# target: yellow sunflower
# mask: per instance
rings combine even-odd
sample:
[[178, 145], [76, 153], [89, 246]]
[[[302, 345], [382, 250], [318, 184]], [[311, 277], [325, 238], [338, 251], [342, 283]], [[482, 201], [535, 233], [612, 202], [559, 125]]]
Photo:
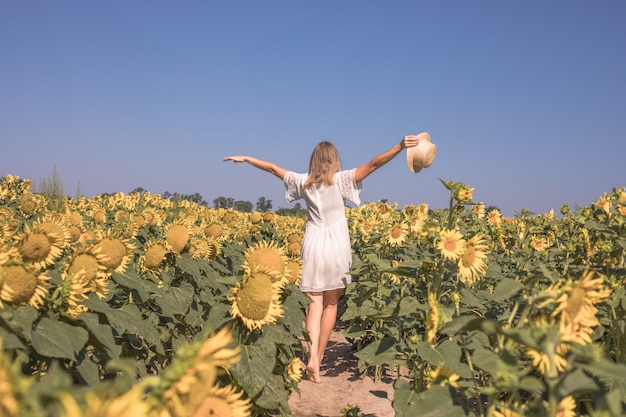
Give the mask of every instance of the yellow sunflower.
[[108, 234], [94, 245], [91, 252], [96, 256], [100, 264], [104, 265], [107, 269], [112, 270], [120, 274], [124, 273], [131, 261], [135, 248], [129, 239], [120, 239], [115, 237], [111, 234]]
[[137, 384], [134, 388], [117, 397], [106, 396], [102, 397], [92, 391], [85, 392], [85, 399], [86, 409], [83, 411], [77, 401], [69, 393], [63, 393], [59, 399], [64, 409], [63, 417], [145, 417], [149, 416], [150, 409], [149, 405], [144, 399], [143, 387]]
[[87, 308], [80, 303], [88, 298], [88, 294], [91, 290], [91, 284], [85, 270], [82, 270], [74, 275], [70, 276], [69, 275], [65, 276], [63, 284], [63, 291], [65, 302], [67, 306], [66, 310], [69, 316], [76, 318], [81, 313], [87, 311]]
[[577, 417], [578, 415], [576, 411], [576, 402], [573, 396], [566, 396], [558, 403], [556, 417]]
[[541, 252], [546, 250], [548, 246], [546, 239], [543, 237], [532, 235], [534, 236], [531, 236], [529, 244], [530, 244], [530, 247], [537, 251]]
[[228, 329], [224, 328], [200, 344], [196, 343], [180, 348], [174, 361], [165, 371], [161, 380], [164, 384], [162, 398], [163, 408], [160, 415], [176, 417], [187, 416], [218, 416], [245, 417], [249, 416], [250, 403], [249, 399], [243, 399], [243, 391], [237, 392], [235, 388], [229, 385], [221, 387], [217, 384], [216, 378], [220, 369], [229, 367], [240, 359], [240, 348], [227, 348], [233, 340], [231, 333]]
[[230, 311], [231, 316], [235, 318], [238, 316], [249, 330], [260, 329], [266, 324], [271, 323], [275, 323], [277, 318], [283, 316], [283, 310], [280, 300], [280, 293], [283, 283], [280, 281], [273, 281], [272, 276], [267, 271], [258, 266], [256, 269], [246, 274], [233, 290], [233, 296], [229, 296], [228, 300], [232, 303]]
[[84, 278], [89, 284], [89, 290], [95, 292], [99, 298], [106, 298], [108, 291], [109, 274], [107, 272], [107, 267], [100, 263], [97, 256], [91, 253], [87, 248], [76, 252], [72, 255], [65, 265], [62, 276], [64, 281], [70, 276], [74, 276], [80, 273], [86, 274]]
[[485, 261], [487, 257], [485, 239], [482, 235], [478, 234], [466, 241], [464, 250], [457, 263], [459, 276], [462, 281], [467, 284], [470, 285], [478, 281], [481, 277], [485, 275], [487, 267]]
[[229, 230], [220, 223], [216, 222], [211, 222], [203, 227], [204, 235], [208, 238], [212, 238], [221, 241], [225, 240], [229, 234]]
[[497, 209], [490, 209], [487, 215], [487, 220], [488, 224], [493, 225], [498, 225], [502, 223], [502, 217], [501, 212]]
[[291, 258], [287, 263], [287, 273], [286, 277], [288, 282], [295, 285], [299, 285], [303, 272], [303, 263], [301, 258]]
[[168, 250], [165, 244], [161, 242], [152, 241], [146, 244], [143, 254], [140, 258], [139, 263], [140, 267], [142, 271], [150, 271], [158, 275], [161, 271], [163, 262], [165, 260]]
[[465, 241], [462, 234], [456, 230], [442, 230], [440, 233], [440, 238], [437, 244], [437, 248], [445, 258], [455, 261], [459, 259], [465, 248]]
[[297, 357], [294, 357], [290, 362], [287, 367], [287, 371], [288, 375], [293, 381], [298, 382], [302, 379], [303, 373], [303, 369], [301, 360]]
[[262, 241], [246, 249], [245, 258], [242, 266], [245, 272], [249, 274], [257, 268], [261, 268], [265, 272], [272, 278], [272, 281], [281, 281], [287, 279], [287, 264], [289, 259], [285, 254], [284, 249], [278, 245], [275, 241]]
[[584, 344], [591, 343], [591, 336], [594, 327], [601, 324], [596, 316], [598, 310], [594, 305], [604, 301], [611, 295], [611, 289], [604, 287], [604, 279], [601, 275], [594, 279], [594, 272], [587, 269], [580, 280], [570, 281], [563, 287], [563, 294], [555, 301], [559, 304], [553, 312], [551, 316], [560, 318], [560, 332], [562, 340]]
[[408, 232], [409, 228], [404, 222], [399, 222], [392, 225], [387, 231], [385, 235], [384, 240], [391, 246], [401, 246], [406, 240], [408, 236]]
[[180, 254], [184, 250], [188, 243], [192, 232], [190, 225], [185, 221], [178, 220], [165, 226], [165, 239], [168, 250], [176, 254]]
[[28, 304], [36, 308], [43, 305], [45, 299], [48, 293], [47, 284], [51, 277], [44, 274], [39, 274], [33, 270], [31, 266], [18, 264], [5, 264], [0, 266], [0, 300], [8, 303], [12, 305], [19, 306]]
[[220, 243], [217, 239], [213, 238], [208, 238], [205, 240], [207, 247], [207, 251], [205, 257], [205, 259], [209, 260], [213, 260], [214, 259], [221, 253], [222, 247]]
[[31, 264], [36, 268], [43, 269], [54, 264], [62, 255], [64, 248], [54, 244], [47, 234], [33, 231], [26, 225], [25, 232], [15, 237], [14, 244], [20, 258], [26, 263]]
[[448, 385], [455, 388], [458, 388], [458, 381], [460, 378], [459, 374], [445, 367], [435, 367], [428, 372], [427, 378], [428, 382], [428, 386], [437, 385], [446, 386]]

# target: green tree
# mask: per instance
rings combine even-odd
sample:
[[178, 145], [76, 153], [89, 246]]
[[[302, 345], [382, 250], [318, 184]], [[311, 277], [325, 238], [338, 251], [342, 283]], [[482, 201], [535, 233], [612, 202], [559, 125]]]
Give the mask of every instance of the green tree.
[[225, 209], [232, 208], [234, 204], [234, 199], [232, 198], [228, 198], [221, 196], [213, 200], [214, 209], [215, 208], [223, 208]]
[[272, 207], [272, 200], [267, 199], [263, 196], [258, 199], [258, 200], [256, 204], [256, 210], [262, 212], [264, 212], [271, 211]]
[[239, 200], [234, 202], [233, 207], [236, 210], [243, 212], [251, 212], [253, 207], [252, 203], [248, 201], [245, 201]]

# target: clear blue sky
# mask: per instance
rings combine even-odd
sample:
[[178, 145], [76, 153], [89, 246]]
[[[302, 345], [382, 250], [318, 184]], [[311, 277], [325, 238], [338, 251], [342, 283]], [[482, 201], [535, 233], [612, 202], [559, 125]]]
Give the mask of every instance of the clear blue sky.
[[626, 1], [527, 0], [523, 1], [349, 1], [159, 1], [36, 1], [0, 0], [0, 176], [12, 174], [38, 182], [57, 170], [67, 194], [74, 197], [78, 188], [87, 196], [143, 188], [152, 192], [200, 193], [210, 204], [219, 196], [255, 202], [262, 196], [272, 200], [274, 209], [294, 206], [285, 202], [283, 185], [275, 177], [246, 165], [222, 162], [224, 156], [250, 154], [295, 171], [306, 171], [311, 150], [321, 140], [331, 140], [340, 151], [344, 169], [360, 165], [399, 141], [403, 135], [428, 131], [439, 149], [434, 165], [415, 175], [408, 170], [404, 153], [363, 182], [362, 201], [386, 199], [399, 205], [427, 203], [433, 208], [446, 208], [449, 194], [438, 179], [460, 181], [475, 189], [474, 200], [499, 207], [508, 216], [525, 208], [540, 214], [567, 204], [584, 207], [613, 188], [626, 185]]

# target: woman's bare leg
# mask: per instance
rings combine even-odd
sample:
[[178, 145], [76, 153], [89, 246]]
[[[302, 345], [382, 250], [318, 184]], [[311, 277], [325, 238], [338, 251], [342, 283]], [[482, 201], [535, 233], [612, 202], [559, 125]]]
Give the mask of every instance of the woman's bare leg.
[[307, 292], [306, 295], [313, 301], [308, 305], [305, 323], [305, 327], [310, 337], [311, 341], [306, 344], [308, 345], [309, 359], [306, 368], [307, 377], [314, 382], [319, 383], [321, 382], [319, 373], [320, 365], [319, 348], [322, 317], [324, 306], [324, 298], [322, 292]]
[[318, 346], [318, 355], [319, 363], [321, 364], [324, 354], [327, 345], [331, 334], [334, 328], [336, 321], [338, 309], [338, 302], [344, 290], [342, 287], [339, 289], [323, 291], [323, 308], [321, 316], [321, 321]]

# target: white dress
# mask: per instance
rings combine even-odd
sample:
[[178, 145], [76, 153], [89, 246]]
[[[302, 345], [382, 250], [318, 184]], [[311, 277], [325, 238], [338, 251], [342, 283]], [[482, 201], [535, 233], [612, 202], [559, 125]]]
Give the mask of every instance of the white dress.
[[303, 187], [308, 175], [288, 171], [283, 178], [286, 189], [285, 195], [288, 202], [304, 199], [306, 204], [308, 215], [301, 251], [301, 256], [303, 263], [303, 274], [300, 285], [300, 290], [304, 292], [318, 292], [346, 287], [351, 281], [351, 276], [347, 273], [351, 267], [352, 255], [348, 226], [345, 214], [345, 203], [344, 199], [348, 199], [357, 205], [361, 204], [359, 196], [362, 184], [354, 181], [355, 169], [337, 172], [333, 178], [333, 184], [329, 186], [317, 186]]

